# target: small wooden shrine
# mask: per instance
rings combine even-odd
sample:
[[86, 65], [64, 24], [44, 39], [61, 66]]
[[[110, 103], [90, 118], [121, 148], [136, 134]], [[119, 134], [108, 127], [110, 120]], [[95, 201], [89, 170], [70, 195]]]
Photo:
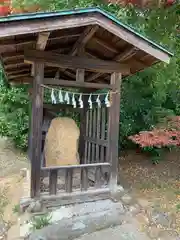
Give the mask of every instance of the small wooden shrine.
[[[116, 191], [117, 187], [118, 165], [118, 148], [121, 83], [123, 79], [160, 61], [169, 62], [172, 54], [160, 46], [142, 36], [133, 30], [129, 26], [125, 25], [108, 13], [100, 9], [89, 8], [77, 10], [57, 12], [51, 12], [11, 16], [4, 18], [0, 18], [0, 52], [5, 73], [9, 82], [15, 84], [32, 84], [32, 111], [31, 128], [29, 149], [31, 161], [31, 197], [47, 200], [59, 199], [64, 203], [93, 200], [99, 198], [103, 198]], [[80, 164], [47, 167], [44, 155], [44, 141], [48, 125], [56, 115], [62, 113], [66, 114], [74, 112], [79, 116], [80, 122], [79, 154]], [[74, 187], [73, 182], [75, 172], [79, 177], [79, 186]], [[49, 179], [46, 183], [47, 187], [44, 192], [40, 186], [44, 178]], [[51, 102], [47, 103], [44, 96], [45, 91], [49, 91]], [[64, 178], [63, 187], [58, 188], [60, 177]]]

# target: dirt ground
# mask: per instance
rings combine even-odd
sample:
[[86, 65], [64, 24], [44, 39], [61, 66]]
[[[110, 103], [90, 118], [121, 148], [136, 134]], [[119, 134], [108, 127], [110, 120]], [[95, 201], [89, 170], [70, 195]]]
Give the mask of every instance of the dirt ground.
[[23, 184], [22, 178], [20, 175], [20, 169], [24, 168], [28, 168], [29, 166], [26, 156], [20, 152], [15, 149], [11, 141], [10, 141], [5, 138], [0, 138], [0, 220], [4, 222], [8, 223], [9, 226], [16, 223], [18, 217], [19, 216], [13, 212], [17, 211], [14, 209], [18, 207], [19, 200], [22, 195], [22, 182]]
[[121, 182], [125, 189], [130, 189], [131, 194], [137, 199], [145, 199], [150, 205], [150, 209], [156, 209], [159, 211], [169, 213], [174, 217], [174, 228], [180, 233], [180, 149], [172, 152], [166, 154], [166, 155], [158, 165], [153, 165], [150, 159], [146, 155], [137, 153], [133, 151], [124, 152], [120, 158], [120, 178]]

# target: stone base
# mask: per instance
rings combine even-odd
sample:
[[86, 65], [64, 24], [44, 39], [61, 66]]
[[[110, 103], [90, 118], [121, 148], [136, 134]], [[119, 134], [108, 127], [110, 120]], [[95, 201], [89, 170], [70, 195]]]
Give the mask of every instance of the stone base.
[[111, 239], [116, 240], [150, 240], [148, 236], [144, 233], [139, 231], [137, 226], [133, 225], [135, 224], [131, 224], [127, 223], [129, 224], [124, 224], [116, 227], [112, 227], [104, 230], [92, 233], [91, 234], [82, 236], [75, 240], [101, 240], [99, 239], [107, 240]]
[[[81, 236], [82, 234], [89, 233], [102, 229], [107, 228], [113, 225], [118, 225], [122, 223], [124, 217], [125, 211], [123, 204], [119, 202], [115, 203], [110, 200], [103, 200], [101, 201], [91, 202], [87, 203], [65, 206], [62, 207], [51, 212], [51, 225], [48, 226], [40, 230], [38, 230], [31, 234], [29, 238], [31, 240], [40, 239], [39, 236], [43, 239], [50, 239], [59, 240], [64, 239], [62, 240], [70, 239]], [[28, 231], [31, 227], [29, 222], [21, 226], [21, 236], [24, 234], [26, 237], [28, 235]]]

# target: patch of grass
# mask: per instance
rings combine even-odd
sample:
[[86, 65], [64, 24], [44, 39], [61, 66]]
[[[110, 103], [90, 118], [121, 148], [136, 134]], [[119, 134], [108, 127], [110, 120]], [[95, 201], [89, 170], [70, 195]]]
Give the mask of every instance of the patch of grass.
[[176, 208], [179, 213], [180, 211], [180, 203], [176, 205]]
[[4, 214], [4, 208], [8, 205], [7, 190], [9, 189], [5, 188], [0, 188], [0, 218], [3, 218]]
[[20, 206], [21, 205], [18, 204], [14, 205], [14, 206], [12, 210], [15, 215], [16, 213], [19, 214], [20, 212]]
[[32, 227], [31, 228], [32, 231], [36, 230], [41, 229], [46, 226], [50, 225], [51, 223], [52, 216], [48, 213], [46, 214], [45, 214], [41, 216], [36, 216], [32, 218], [31, 223]]

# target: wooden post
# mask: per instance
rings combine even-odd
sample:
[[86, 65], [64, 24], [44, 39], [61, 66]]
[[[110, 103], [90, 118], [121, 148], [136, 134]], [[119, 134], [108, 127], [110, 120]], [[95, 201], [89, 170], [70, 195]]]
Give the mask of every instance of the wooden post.
[[[85, 103], [86, 97], [87, 96], [82, 96], [82, 98], [84, 105], [80, 112], [80, 129], [79, 146], [79, 151], [80, 163], [82, 164], [86, 163], [84, 162], [85, 150], [85, 140], [84, 140], [86, 125], [86, 111], [87, 111], [86, 107], [87, 107]], [[76, 74], [76, 82], [79, 83], [84, 83], [85, 74], [85, 70], [83, 69], [77, 69]]]
[[43, 84], [44, 72], [44, 65], [43, 63], [35, 62], [34, 67], [34, 79], [33, 83], [32, 104], [32, 127], [31, 132], [32, 130], [31, 148], [32, 152], [31, 157], [32, 155], [31, 166], [31, 198], [38, 197], [40, 193], [40, 186], [41, 156], [42, 136], [42, 129], [43, 109], [43, 89], [41, 86], [42, 82]]
[[117, 189], [117, 185], [118, 165], [118, 150], [119, 130], [119, 126], [120, 106], [120, 94], [121, 78], [121, 74], [119, 73], [114, 73], [112, 74], [111, 75], [111, 83], [114, 87], [113, 88], [113, 92], [117, 92], [111, 94], [111, 106], [109, 110], [109, 145], [108, 154], [110, 161], [111, 165], [111, 169], [110, 186], [111, 192], [115, 192]]

